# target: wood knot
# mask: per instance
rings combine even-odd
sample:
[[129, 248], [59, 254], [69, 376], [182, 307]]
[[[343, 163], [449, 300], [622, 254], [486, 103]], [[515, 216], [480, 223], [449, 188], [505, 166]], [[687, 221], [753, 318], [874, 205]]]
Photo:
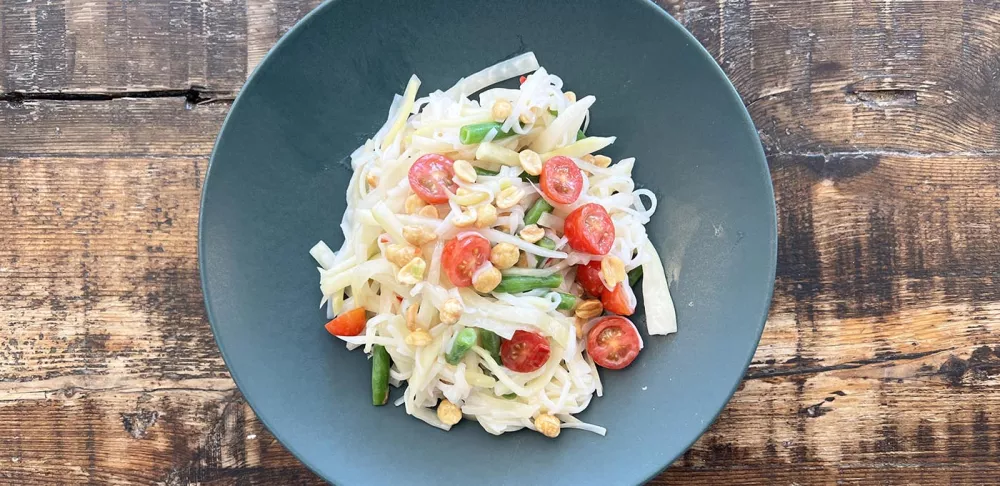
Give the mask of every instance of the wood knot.
[[122, 413], [121, 416], [124, 429], [127, 432], [135, 439], [143, 439], [146, 435], [147, 429], [155, 424], [159, 416], [159, 411], [140, 410], [139, 412], [127, 413]]

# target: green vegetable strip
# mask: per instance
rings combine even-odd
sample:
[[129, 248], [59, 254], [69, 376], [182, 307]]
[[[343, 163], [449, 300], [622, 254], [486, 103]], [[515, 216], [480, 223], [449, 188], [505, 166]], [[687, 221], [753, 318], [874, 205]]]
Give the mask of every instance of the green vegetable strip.
[[560, 286], [563, 280], [561, 274], [555, 274], [544, 277], [520, 276], [513, 275], [507, 276], [503, 276], [500, 284], [494, 290], [494, 292], [509, 293], [516, 294], [540, 288], [556, 288]]
[[540, 176], [530, 175], [525, 172], [523, 173], [522, 173], [520, 177], [523, 181], [528, 182], [536, 183], [536, 184], [540, 182]]
[[373, 405], [378, 406], [382, 406], [387, 402], [389, 393], [388, 386], [390, 363], [391, 359], [389, 354], [382, 345], [375, 345], [373, 350], [372, 367], [372, 393]]
[[479, 345], [490, 354], [497, 363], [502, 363], [500, 355], [501, 339], [497, 334], [491, 331], [479, 328], [477, 328], [479, 340]]
[[474, 169], [477, 175], [482, 176], [495, 176], [499, 174], [499, 171], [494, 171], [476, 166], [473, 166]]
[[561, 292], [557, 292], [561, 297], [561, 301], [557, 308], [559, 310], [574, 310], [577, 304], [577, 299], [575, 295]]
[[642, 266], [639, 266], [628, 272], [628, 279], [630, 287], [634, 287], [639, 280], [643, 276]]
[[583, 131], [584, 130], [578, 130], [577, 136], [576, 137], [576, 141], [582, 140], [583, 139], [587, 137]]
[[[551, 250], [555, 250], [556, 246], [556, 242], [548, 237], [544, 237], [536, 243], [536, 245]], [[541, 267], [543, 263], [547, 258], [539, 256], [536, 259], [536, 267]]]
[[460, 143], [467, 145], [472, 144], [481, 143], [492, 129], [496, 129], [497, 133], [493, 140], [500, 140], [515, 135], [514, 131], [505, 132], [501, 131], [502, 124], [497, 122], [487, 122], [462, 126], [459, 135]]
[[509, 393], [507, 394], [502, 395], [502, 398], [510, 400], [518, 398], [516, 393]]
[[446, 360], [449, 364], [456, 365], [461, 361], [464, 356], [477, 342], [478, 336], [474, 328], [463, 328], [457, 335], [451, 349], [446, 355]]
[[529, 209], [524, 217], [524, 221], [525, 225], [536, 224], [540, 218], [544, 213], [551, 212], [554, 208], [543, 198], [539, 197]]

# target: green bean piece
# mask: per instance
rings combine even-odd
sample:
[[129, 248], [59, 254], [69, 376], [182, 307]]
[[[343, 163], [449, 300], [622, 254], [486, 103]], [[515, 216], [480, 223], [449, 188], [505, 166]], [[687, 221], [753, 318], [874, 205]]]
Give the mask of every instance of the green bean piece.
[[540, 218], [544, 213], [550, 212], [554, 209], [552, 205], [547, 202], [543, 197], [539, 197], [528, 210], [524, 217], [524, 224], [527, 225], [536, 224]]
[[628, 279], [630, 287], [634, 287], [638, 281], [639, 281], [643, 274], [642, 266], [639, 266], [628, 272]]
[[457, 335], [451, 348], [446, 355], [446, 360], [448, 364], [456, 365], [461, 361], [464, 356], [477, 342], [478, 337], [474, 328], [463, 328]]
[[[556, 246], [556, 242], [548, 237], [544, 237], [535, 244], [539, 246], [551, 250], [555, 250]], [[546, 257], [536, 256], [536, 268], [541, 267], [544, 262], [547, 258]]]
[[510, 137], [517, 134], [512, 130], [507, 132], [501, 131], [502, 123], [494, 122], [489, 122], [467, 125], [460, 127], [459, 137], [460, 143], [467, 145], [472, 144], [481, 143], [492, 129], [497, 131], [494, 140], [498, 140]]
[[560, 303], [557, 307], [558, 310], [565, 310], [569, 311], [574, 310], [577, 304], [577, 297], [571, 294], [566, 293], [562, 292], [557, 292], [561, 297]]
[[502, 395], [502, 398], [510, 400], [515, 399], [517, 398], [517, 394], [512, 392], [513, 393], [510, 393]]
[[499, 171], [494, 171], [480, 167], [474, 165], [474, 169], [477, 175], [482, 176], [495, 176], [499, 174]]
[[563, 280], [561, 274], [556, 274], [543, 277], [508, 275], [502, 277], [501, 283], [494, 289], [494, 292], [503, 293], [509, 293], [513, 294], [526, 292], [534, 289], [543, 288], [556, 288], [560, 286]]
[[375, 345], [373, 350], [372, 365], [372, 393], [373, 405], [378, 406], [382, 406], [387, 402], [389, 393], [388, 382], [390, 374], [390, 365], [391, 359], [389, 354], [383, 345]]
[[578, 130], [578, 132], [576, 136], [576, 141], [582, 140], [583, 139], [587, 137], [583, 131], [583, 130]]
[[479, 328], [477, 328], [479, 341], [480, 346], [489, 353], [496, 363], [501, 364], [502, 362], [500, 354], [501, 338], [495, 333], [491, 331]]

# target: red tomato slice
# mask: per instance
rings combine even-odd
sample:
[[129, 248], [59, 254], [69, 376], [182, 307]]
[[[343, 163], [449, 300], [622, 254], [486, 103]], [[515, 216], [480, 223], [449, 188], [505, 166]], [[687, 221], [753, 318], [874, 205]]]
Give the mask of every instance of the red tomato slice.
[[614, 242], [615, 234], [614, 224], [607, 212], [601, 205], [594, 203], [589, 203], [578, 208], [569, 214], [565, 220], [564, 227], [564, 233], [568, 240], [568, 244], [575, 250], [596, 255], [605, 255], [610, 251]]
[[504, 366], [515, 372], [529, 372], [537, 370], [545, 364], [550, 355], [550, 347], [547, 339], [536, 333], [519, 330], [513, 334], [512, 339], [503, 341], [501, 345], [501, 358]]
[[573, 161], [569, 158], [564, 156], [555, 156], [544, 162], [540, 176], [540, 188], [551, 201], [561, 204], [571, 204], [579, 198], [583, 187], [583, 174]]
[[587, 264], [577, 266], [577, 271], [576, 278], [586, 292], [595, 297], [600, 297], [606, 289], [600, 275], [600, 260], [594, 260]]
[[472, 284], [472, 275], [489, 257], [491, 249], [487, 239], [477, 234], [473, 234], [450, 240], [444, 246], [442, 256], [442, 262], [444, 269], [453, 285], [460, 287], [465, 287]]
[[610, 291], [605, 288], [601, 296], [602, 303], [605, 310], [619, 315], [628, 316], [633, 314], [635, 310], [635, 306], [629, 293], [631, 289], [626, 287], [627, 282], [618, 284], [615, 289]]
[[364, 329], [367, 321], [366, 312], [362, 306], [343, 313], [327, 323], [325, 327], [328, 332], [336, 336], [358, 336]]
[[454, 175], [452, 160], [442, 155], [436, 154], [427, 154], [417, 159], [409, 169], [408, 177], [410, 186], [416, 195], [429, 204], [441, 204], [448, 201], [448, 191], [455, 192], [458, 187], [452, 179]]
[[639, 353], [639, 336], [631, 322], [623, 317], [612, 316], [602, 319], [589, 331], [587, 339], [587, 351], [597, 365], [605, 368], [617, 370], [625, 367], [632, 363]]

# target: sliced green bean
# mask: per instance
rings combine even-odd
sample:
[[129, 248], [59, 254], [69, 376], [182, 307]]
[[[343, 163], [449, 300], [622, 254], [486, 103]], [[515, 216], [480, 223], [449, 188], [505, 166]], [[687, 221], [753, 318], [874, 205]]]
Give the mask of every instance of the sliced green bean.
[[628, 272], [628, 279], [630, 287], [634, 287], [639, 280], [643, 276], [642, 266], [639, 266]]
[[557, 292], [561, 297], [560, 303], [557, 307], [558, 310], [572, 310], [576, 308], [577, 302], [577, 297], [571, 294], [566, 293], [562, 292]]
[[526, 225], [536, 224], [540, 218], [544, 213], [550, 212], [554, 209], [552, 205], [547, 202], [543, 197], [539, 197], [533, 204], [525, 214], [524, 219], [525, 226]]
[[513, 293], [511, 294], [521, 293], [540, 288], [557, 288], [562, 284], [563, 280], [561, 274], [556, 274], [543, 277], [523, 276], [511, 275], [503, 276], [501, 282], [494, 290], [494, 292], [505, 293]]
[[451, 348], [445, 356], [446, 360], [449, 364], [456, 365], [461, 361], [464, 356], [477, 342], [478, 337], [474, 328], [463, 328], [457, 335]]
[[378, 406], [382, 406], [387, 402], [389, 392], [388, 385], [391, 357], [383, 345], [375, 345], [373, 350], [372, 365], [372, 393], [373, 405]]
[[[544, 237], [535, 244], [539, 246], [551, 250], [555, 250], [556, 246], [556, 242], [550, 238]], [[541, 267], [543, 263], [546, 259], [546, 257], [536, 256], [536, 267]]]
[[499, 364], [502, 362], [500, 356], [501, 338], [495, 333], [485, 329], [477, 328], [480, 347], [489, 352], [494, 361]]
[[493, 140], [498, 140], [510, 137], [516, 134], [513, 130], [507, 132], [501, 131], [502, 123], [494, 122], [487, 122], [462, 126], [459, 133], [459, 139], [461, 143], [466, 145], [480, 143], [484, 140], [490, 131], [496, 129], [496, 134]]
[[515, 399], [516, 399], [518, 395], [515, 393], [509, 393], [501, 396], [502, 398], [510, 400]]
[[499, 171], [494, 171], [480, 167], [474, 165], [474, 169], [477, 175], [482, 176], [495, 176], [499, 174]]
[[582, 139], [586, 138], [586, 136], [583, 130], [578, 130], [578, 132], [576, 136], [576, 141], [582, 140]]

